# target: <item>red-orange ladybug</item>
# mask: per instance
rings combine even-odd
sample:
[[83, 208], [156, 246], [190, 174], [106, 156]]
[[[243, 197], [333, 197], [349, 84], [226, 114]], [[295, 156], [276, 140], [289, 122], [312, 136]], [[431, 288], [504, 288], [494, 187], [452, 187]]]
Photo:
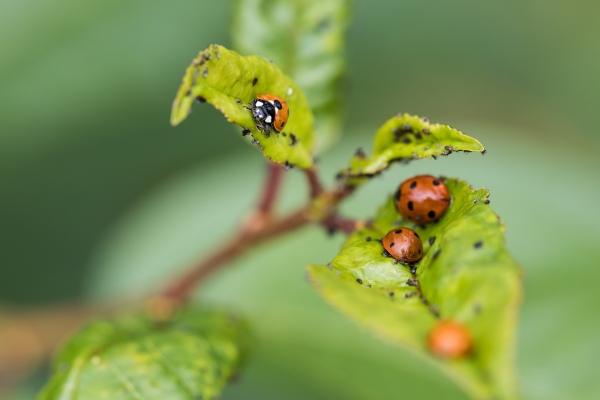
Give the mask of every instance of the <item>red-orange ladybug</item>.
[[406, 180], [401, 184], [395, 196], [396, 206], [399, 213], [404, 217], [418, 224], [424, 224], [435, 221], [441, 217], [446, 211], [450, 204], [450, 194], [446, 186], [440, 179], [430, 175], [421, 175]]
[[431, 331], [428, 337], [428, 346], [430, 351], [434, 354], [440, 357], [457, 359], [465, 356], [469, 354], [472, 348], [472, 338], [467, 328], [455, 321], [446, 320], [438, 322]]
[[382, 240], [382, 243], [387, 253], [397, 260], [404, 263], [412, 263], [418, 261], [422, 258], [423, 250], [421, 239], [415, 231], [404, 227], [399, 227], [390, 230]]
[[255, 121], [257, 121], [257, 128], [262, 131], [267, 131], [274, 130], [277, 132], [281, 132], [288, 120], [289, 116], [289, 109], [285, 100], [273, 94], [259, 94], [252, 102], [251, 106], [252, 116]]

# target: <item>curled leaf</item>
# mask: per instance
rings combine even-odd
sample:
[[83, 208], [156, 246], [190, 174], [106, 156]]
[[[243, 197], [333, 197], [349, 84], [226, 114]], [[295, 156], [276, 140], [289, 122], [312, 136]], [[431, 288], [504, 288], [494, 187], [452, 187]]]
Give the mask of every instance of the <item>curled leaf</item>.
[[55, 363], [54, 374], [39, 396], [38, 400], [67, 399], [99, 399], [114, 398], [123, 400], [154, 399], [192, 400], [217, 398], [228, 380], [238, 371], [247, 349], [248, 334], [246, 324], [227, 314], [188, 309], [171, 322], [155, 322], [142, 315], [134, 315], [112, 321], [102, 320], [91, 323], [74, 336], [61, 352]]
[[[452, 378], [475, 399], [512, 399], [518, 397], [515, 368], [515, 345], [518, 310], [521, 298], [520, 268], [504, 247], [503, 226], [489, 206], [487, 189], [475, 190], [462, 181], [451, 179], [445, 182], [452, 196], [452, 204], [438, 222], [422, 227], [402, 218], [396, 211], [393, 197], [376, 214], [372, 227], [354, 232], [349, 238], [340, 252], [328, 266], [309, 266], [309, 275], [314, 286], [325, 299], [345, 314], [376, 334], [428, 359]], [[466, 326], [473, 338], [473, 350], [467, 357], [454, 360], [435, 357], [427, 347], [427, 336], [438, 320], [454, 320]], [[379, 241], [389, 230], [403, 225], [417, 231], [423, 242], [424, 256], [416, 265], [403, 265], [381, 254], [384, 249]]]
[[351, 184], [357, 184], [363, 181], [365, 177], [372, 176], [381, 172], [389, 167], [392, 162], [399, 161], [407, 162], [413, 160], [430, 157], [435, 158], [448, 155], [456, 151], [473, 152], [481, 152], [485, 150], [480, 142], [446, 125], [434, 124], [423, 118], [406, 114], [402, 114], [394, 117], [387, 121], [376, 133], [373, 146], [373, 154], [369, 157], [360, 150], [351, 160], [349, 167], [339, 173], [340, 177], [345, 179]]
[[253, 54], [272, 60], [304, 90], [315, 117], [315, 127], [318, 151], [328, 147], [337, 139], [341, 130], [341, 86], [345, 69], [345, 36], [354, 0], [236, 0], [234, 8], [234, 21], [231, 32], [234, 48], [243, 54]]
[[[313, 162], [311, 154], [314, 144], [313, 117], [304, 94], [300, 88], [273, 63], [259, 57], [253, 56], [244, 57], [219, 45], [212, 45], [199, 54], [187, 69], [172, 108], [171, 123], [176, 126], [190, 114], [193, 101], [208, 102], [224, 114], [228, 121], [240, 126], [244, 132], [269, 160], [277, 163], [309, 169]], [[288, 121], [281, 133], [274, 131], [262, 132], [257, 129], [251, 113], [247, 108], [254, 98], [260, 94], [274, 94], [284, 99], [288, 104], [290, 112]]]

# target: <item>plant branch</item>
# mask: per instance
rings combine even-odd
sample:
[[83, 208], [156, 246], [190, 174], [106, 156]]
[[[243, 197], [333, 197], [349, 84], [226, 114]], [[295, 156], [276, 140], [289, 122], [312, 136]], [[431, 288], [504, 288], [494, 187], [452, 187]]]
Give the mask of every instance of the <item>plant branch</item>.
[[258, 212], [264, 215], [268, 215], [272, 213], [280, 191], [282, 180], [283, 182], [284, 167], [279, 164], [269, 162], [267, 165], [267, 173], [261, 197], [258, 206]]
[[357, 229], [364, 226], [363, 222], [358, 220], [354, 220], [338, 216], [339, 215], [332, 215], [321, 222], [322, 226], [327, 229], [328, 232], [332, 234], [338, 231], [340, 231], [348, 235], [352, 233]]
[[[223, 265], [236, 259], [244, 253], [259, 244], [270, 239], [295, 230], [309, 223], [307, 209], [303, 208], [285, 217], [277, 219], [263, 226], [260, 230], [244, 233], [237, 235], [230, 241], [220, 248], [207, 258], [197, 264], [192, 266], [189, 270], [172, 282], [168, 284], [166, 288], [159, 297], [164, 301], [174, 305], [186, 301], [195, 287], [214, 271], [218, 269]], [[159, 307], [164, 306], [161, 303]]]
[[281, 180], [282, 168], [271, 165], [269, 168], [264, 193], [257, 212], [234, 237], [201, 262], [191, 266], [188, 270], [171, 282], [155, 297], [148, 302], [148, 312], [158, 318], [168, 318], [175, 307], [188, 300], [195, 288], [200, 284], [212, 273], [228, 263], [238, 258], [247, 251], [264, 242], [295, 230], [310, 223], [316, 223], [320, 224], [329, 230], [340, 230], [346, 234], [350, 233], [359, 226], [360, 222], [353, 221], [336, 216], [337, 207], [340, 202], [353, 193], [354, 188], [342, 186], [330, 191], [325, 191], [321, 184], [316, 168], [304, 170], [309, 183], [310, 199], [307, 205], [284, 217], [275, 218], [271, 215], [267, 218], [263, 218], [257, 223], [256, 217], [260, 217], [260, 212], [271, 212], [276, 199]]
[[306, 177], [308, 181], [310, 193], [310, 199], [314, 199], [318, 197], [324, 190], [319, 178], [317, 171], [315, 167], [311, 167], [310, 169], [304, 170]]

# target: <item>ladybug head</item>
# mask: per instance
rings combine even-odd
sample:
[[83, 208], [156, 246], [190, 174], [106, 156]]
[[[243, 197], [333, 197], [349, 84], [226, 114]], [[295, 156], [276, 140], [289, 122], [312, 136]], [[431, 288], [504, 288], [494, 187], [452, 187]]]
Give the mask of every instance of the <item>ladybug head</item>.
[[267, 116], [266, 110], [264, 108], [260, 102], [257, 104], [261, 104], [260, 106], [256, 105], [253, 107], [252, 112], [253, 119], [257, 120], [258, 121], [264, 121]]

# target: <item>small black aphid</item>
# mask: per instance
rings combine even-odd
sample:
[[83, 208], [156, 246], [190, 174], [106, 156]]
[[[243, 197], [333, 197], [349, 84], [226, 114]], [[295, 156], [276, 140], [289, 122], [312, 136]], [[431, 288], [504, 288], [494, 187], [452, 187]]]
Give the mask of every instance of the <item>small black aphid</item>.
[[432, 245], [435, 243], [436, 238], [437, 237], [433, 236], [429, 238], [429, 244]]
[[356, 281], [360, 284], [364, 283], [363, 282], [360, 278], [357, 278]]

